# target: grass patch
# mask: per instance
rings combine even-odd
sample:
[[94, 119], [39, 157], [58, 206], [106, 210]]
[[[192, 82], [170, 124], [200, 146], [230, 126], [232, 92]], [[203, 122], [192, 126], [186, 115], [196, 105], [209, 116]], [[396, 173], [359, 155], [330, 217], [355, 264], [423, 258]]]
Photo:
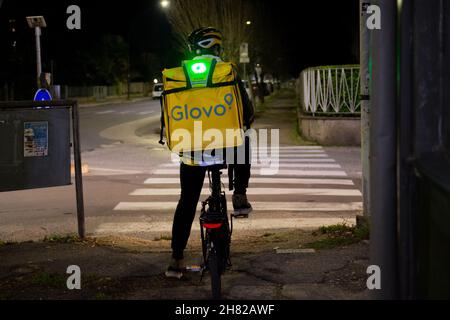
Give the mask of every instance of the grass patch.
[[66, 284], [66, 278], [58, 274], [41, 273], [34, 275], [31, 280], [31, 284], [34, 285], [42, 287], [59, 288], [65, 288]]
[[350, 226], [345, 223], [341, 223], [343, 224], [339, 224], [325, 227], [326, 226], [321, 227], [316, 231], [313, 232], [313, 236], [321, 237], [321, 239], [307, 244], [305, 247], [314, 249], [318, 250], [325, 249], [331, 249], [335, 248], [349, 245], [361, 242], [363, 240], [369, 239], [369, 228], [366, 226], [356, 227], [358, 226]]
[[94, 296], [94, 300], [110, 300], [110, 297], [104, 293], [98, 293]]
[[82, 242], [82, 241], [78, 236], [73, 234], [65, 235], [59, 235], [58, 234], [54, 235], [46, 236], [43, 241], [45, 243], [75, 243]]
[[261, 236], [265, 238], [267, 237], [270, 237], [276, 234], [272, 233], [266, 233]]
[[317, 142], [309, 140], [304, 139], [301, 134], [300, 131], [298, 123], [298, 121], [294, 121], [291, 133], [291, 136], [295, 142], [296, 141], [299, 145], [308, 146], [318, 146], [319, 144]]
[[17, 242], [9, 241], [1, 241], [0, 239], [0, 247], [12, 245], [17, 244]]
[[171, 236], [163, 235], [159, 236], [161, 237], [156, 237], [155, 236], [154, 241], [171, 241], [172, 239], [172, 237]]

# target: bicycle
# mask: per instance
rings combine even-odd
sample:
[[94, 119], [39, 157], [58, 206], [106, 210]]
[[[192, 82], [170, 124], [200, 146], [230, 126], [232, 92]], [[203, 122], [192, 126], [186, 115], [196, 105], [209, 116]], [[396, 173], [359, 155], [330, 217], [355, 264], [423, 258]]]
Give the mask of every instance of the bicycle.
[[[224, 271], [231, 267], [230, 253], [231, 237], [233, 230], [233, 222], [234, 214], [231, 214], [229, 220], [225, 193], [222, 189], [221, 176], [221, 170], [227, 168], [226, 164], [222, 165], [215, 165], [208, 167], [208, 175], [211, 194], [202, 204], [200, 219], [201, 239], [202, 243], [203, 263], [201, 279], [205, 271], [209, 271], [211, 276], [211, 287], [213, 299], [221, 299], [221, 277]], [[231, 189], [232, 179], [230, 179], [230, 191]]]

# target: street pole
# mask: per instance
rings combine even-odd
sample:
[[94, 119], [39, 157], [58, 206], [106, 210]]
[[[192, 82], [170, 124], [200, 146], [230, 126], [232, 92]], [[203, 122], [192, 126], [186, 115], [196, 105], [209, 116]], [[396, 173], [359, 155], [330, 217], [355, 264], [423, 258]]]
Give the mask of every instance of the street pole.
[[396, 120], [397, 108], [396, 100], [397, 96], [397, 65], [396, 61], [397, 7], [397, 2], [390, 0], [379, 0], [374, 3], [380, 7], [381, 15], [381, 29], [372, 31], [371, 48], [371, 55], [373, 63], [371, 84], [372, 102], [372, 109], [370, 115], [370, 197], [371, 213], [370, 264], [378, 266], [381, 273], [380, 279], [381, 289], [372, 291], [375, 299], [389, 300], [398, 298], [397, 245], [397, 126]]
[[366, 25], [367, 17], [367, 0], [360, 0], [360, 85], [361, 117], [361, 149], [362, 171], [363, 206], [363, 216], [359, 224], [368, 224], [370, 219], [371, 212], [370, 207], [370, 123], [370, 80], [369, 61], [370, 35], [369, 30]]
[[36, 52], [37, 72], [37, 82], [38, 90], [41, 86], [40, 79], [41, 72], [42, 73], [41, 54], [41, 43], [40, 45], [41, 28], [38, 26], [35, 27], [36, 47]]
[[256, 104], [253, 89], [253, 87], [249, 74], [247, 74], [246, 63], [244, 63], [244, 78], [247, 82], [248, 86], [249, 86], [250, 98], [255, 110], [256, 110]]

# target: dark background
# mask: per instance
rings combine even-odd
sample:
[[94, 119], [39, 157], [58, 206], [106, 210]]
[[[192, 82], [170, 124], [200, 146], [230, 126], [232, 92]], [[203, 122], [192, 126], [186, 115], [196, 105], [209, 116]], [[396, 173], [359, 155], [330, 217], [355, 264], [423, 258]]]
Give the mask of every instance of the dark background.
[[[107, 84], [111, 77], [107, 74], [99, 74], [96, 70], [96, 63], [111, 55], [110, 47], [117, 47], [130, 53], [130, 73], [132, 80], [148, 81], [158, 75], [163, 67], [178, 66], [185, 53], [176, 51], [171, 29], [157, 0], [104, 1], [96, 0], [64, 0], [52, 1], [4, 0], [0, 10], [0, 84], [13, 79], [16, 84], [16, 92], [26, 91], [35, 81], [35, 46], [34, 31], [28, 27], [25, 17], [31, 15], [44, 15], [48, 26], [43, 30], [41, 39], [43, 72], [49, 72], [53, 68], [54, 84], [81, 85]], [[301, 70], [310, 66], [321, 65], [358, 63], [359, 31], [358, 0], [324, 1], [289, 1], [279, 2], [262, 0], [265, 9], [261, 12], [262, 22], [259, 26], [258, 39], [262, 44], [258, 59], [269, 70], [283, 78], [297, 77]], [[66, 10], [71, 3], [81, 6], [82, 30], [67, 30], [66, 25], [67, 15]], [[117, 68], [122, 67], [123, 61], [118, 61]], [[16, 30], [15, 34], [10, 31], [13, 25]], [[16, 20], [11, 25], [10, 20]]]

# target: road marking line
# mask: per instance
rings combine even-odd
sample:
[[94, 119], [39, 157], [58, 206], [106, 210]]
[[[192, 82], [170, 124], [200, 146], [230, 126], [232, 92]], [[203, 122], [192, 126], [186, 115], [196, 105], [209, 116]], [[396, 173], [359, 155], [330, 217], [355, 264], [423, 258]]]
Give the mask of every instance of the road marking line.
[[281, 154], [320, 154], [325, 153], [327, 152], [323, 149], [278, 149], [274, 148], [276, 149], [250, 149], [253, 154]]
[[279, 159], [286, 158], [305, 158], [310, 157], [317, 158], [324, 157], [328, 157], [328, 155], [324, 153], [308, 154], [300, 154], [302, 153], [296, 154], [285, 154], [281, 153], [279, 154], [255, 154], [251, 155], [258, 158], [258, 159], [262, 159], [281, 158]]
[[[330, 157], [326, 154], [301, 154], [297, 155], [281, 155], [277, 156], [276, 158], [280, 159], [287, 162], [292, 162], [292, 160], [297, 160], [296, 158], [302, 159], [303, 158], [309, 158], [307, 159], [314, 158], [328, 158]], [[274, 157], [270, 158], [272, 157], [265, 155], [264, 157], [260, 157], [259, 155], [254, 154], [253, 157], [253, 161], [257, 161], [262, 162], [267, 161], [273, 160], [271, 159], [276, 157]], [[174, 162], [178, 162], [181, 160], [180, 159], [177, 155], [173, 155], [172, 160]]]
[[116, 111], [109, 110], [107, 111], [97, 112], [96, 114], [102, 115], [107, 114], [113, 113]]
[[133, 111], [123, 111], [118, 113], [122, 114], [120, 115], [123, 115], [131, 113]]
[[[294, 158], [287, 158], [279, 159], [279, 163], [290, 163], [309, 162], [336, 162], [334, 159], [330, 158], [325, 158], [317, 157], [316, 159], [312, 159], [308, 157], [307, 159], [301, 157], [296, 159]], [[252, 159], [254, 160], [253, 163], [258, 163], [262, 164], [270, 161], [273, 159], [262, 159], [256, 158], [258, 159]]]
[[[261, 218], [263, 219], [245, 219], [235, 220], [233, 226], [234, 230], [238, 230], [242, 231], [249, 230], [289, 229], [299, 229], [303, 228], [314, 229], [324, 226], [336, 225], [340, 223], [344, 220], [351, 225], [356, 225], [356, 217], [340, 216], [338, 217], [320, 217], [316, 218], [308, 217], [273, 219]], [[172, 221], [156, 221], [151, 223], [147, 222], [133, 222], [111, 223], [106, 223], [100, 224], [94, 232], [94, 234], [111, 234], [142, 233], [146, 232], [153, 233], [171, 232], [172, 228]], [[196, 219], [193, 224], [193, 230], [199, 230], [199, 223]]]
[[[264, 168], [252, 172], [252, 175], [272, 176], [276, 175], [299, 176], [319, 176], [340, 177], [347, 177], [346, 172], [342, 171], [335, 171], [329, 170], [331, 171], [315, 170], [276, 170], [273, 168], [267, 167], [269, 168]], [[179, 170], [175, 169], [157, 169], [152, 173], [159, 175], [179, 175]], [[223, 176], [227, 176], [227, 170], [224, 169]]]
[[[287, 164], [279, 163], [278, 166], [280, 168], [330, 168], [334, 168], [339, 169], [342, 167], [338, 164], [307, 164], [303, 163], [295, 164]], [[260, 168], [264, 167], [269, 168], [272, 164], [273, 166], [277, 165], [275, 163], [271, 164], [270, 163], [268, 164], [252, 164], [252, 168]], [[178, 163], [176, 164], [165, 164], [160, 167], [169, 168], [179, 168], [180, 164]]]
[[[350, 202], [346, 203], [326, 202], [251, 202], [252, 206], [255, 211], [285, 211], [308, 212], [326, 212], [349, 211], [362, 211], [362, 202]], [[178, 204], [175, 200], [171, 202], [121, 202], [113, 209], [116, 211], [142, 211], [175, 210]], [[228, 202], [227, 206], [232, 209], [232, 203]], [[199, 204], [197, 208], [200, 208]]]
[[268, 154], [266, 155], [274, 154], [287, 155], [310, 154], [322, 154], [326, 151], [317, 149], [318, 150], [279, 150], [273, 151], [269, 149], [270, 150], [261, 150], [253, 151], [254, 154]]
[[[333, 159], [329, 158], [303, 158], [299, 159], [282, 159], [279, 161], [280, 163], [289, 162], [294, 162], [289, 160], [294, 160], [299, 163], [322, 163], [329, 162], [333, 163], [337, 162]], [[258, 162], [259, 163], [263, 164], [264, 163]]]
[[323, 147], [321, 146], [283, 146], [275, 147], [269, 146], [265, 147], [253, 146], [252, 149], [266, 150], [270, 150], [274, 148], [277, 148], [283, 150], [323, 150]]
[[143, 174], [144, 172], [145, 171], [129, 170], [116, 169], [100, 168], [90, 167], [90, 172], [96, 171], [103, 172], [109, 172], [119, 174]]
[[[361, 192], [356, 189], [334, 189], [304, 188], [250, 188], [246, 191], [248, 195], [293, 195], [316, 196], [353, 196], [357, 197], [362, 196]], [[180, 195], [181, 190], [178, 188], [165, 189], [157, 188], [153, 189], [149, 188], [147, 189], [137, 189], [128, 195], [133, 196], [165, 196]], [[202, 189], [202, 195], [207, 195], [212, 192], [208, 189]]]
[[[336, 163], [335, 159], [329, 158], [301, 158], [297, 159], [279, 159], [278, 163], [282, 164], [291, 163]], [[253, 160], [252, 158], [252, 165], [265, 165], [269, 164], [275, 160], [267, 158], [265, 159], [254, 158]], [[178, 158], [174, 158], [176, 159], [171, 160], [169, 164], [163, 164], [162, 167], [167, 166], [170, 164], [172, 165], [177, 164], [175, 165], [180, 165], [180, 159]], [[166, 149], [161, 149], [164, 150]]]
[[[337, 185], [342, 185], [353, 186], [354, 184], [352, 180], [342, 179], [311, 179], [279, 178], [260, 178], [256, 177], [250, 179], [250, 184], [314, 184]], [[180, 185], [180, 178], [149, 178], [143, 183], [148, 185], [167, 184], [173, 184]], [[229, 185], [226, 181], [225, 186]]]
[[145, 112], [140, 112], [137, 114], [142, 115], [146, 115], [155, 113], [155, 111], [143, 111]]

